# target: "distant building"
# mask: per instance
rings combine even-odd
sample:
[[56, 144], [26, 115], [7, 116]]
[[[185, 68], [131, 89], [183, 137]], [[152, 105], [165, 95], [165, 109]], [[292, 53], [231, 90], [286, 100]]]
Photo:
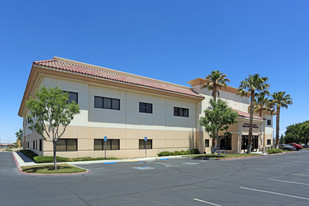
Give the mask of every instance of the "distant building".
[[[188, 82], [192, 87], [187, 87], [136, 75], [70, 60], [56, 57], [51, 60], [37, 61], [33, 63], [19, 111], [19, 116], [23, 117], [24, 147], [30, 149], [40, 155], [52, 156], [52, 143], [44, 141], [38, 134], [29, 130], [26, 118], [28, 111], [25, 105], [26, 100], [43, 84], [48, 87], [55, 87], [56, 85], [65, 91], [69, 91], [70, 99], [75, 101], [79, 104], [81, 111], [74, 119], [68, 127], [64, 135], [57, 143], [57, 155], [65, 157], [83, 157], [88, 156], [95, 157], [104, 156], [104, 137], [107, 136], [107, 156], [122, 158], [141, 157], [145, 155], [145, 145], [144, 138], [147, 137], [146, 147], [148, 156], [155, 156], [162, 151], [169, 151], [197, 149], [202, 153], [211, 153], [212, 140], [200, 125], [199, 120], [204, 115], [203, 111], [208, 108], [212, 93], [206, 89], [201, 89], [201, 85], [206, 82], [201, 77]], [[226, 101], [239, 115], [238, 122], [230, 127], [232, 138], [221, 138], [221, 148], [229, 153], [240, 153], [247, 149], [249, 116], [248, 110], [249, 104], [249, 96], [242, 97], [236, 95], [237, 89], [231, 87], [220, 90], [220, 98]], [[254, 116], [253, 141], [253, 150], [261, 151], [263, 136], [266, 140], [266, 146], [270, 147], [273, 142], [273, 126], [272, 115], [264, 112], [263, 117]]]

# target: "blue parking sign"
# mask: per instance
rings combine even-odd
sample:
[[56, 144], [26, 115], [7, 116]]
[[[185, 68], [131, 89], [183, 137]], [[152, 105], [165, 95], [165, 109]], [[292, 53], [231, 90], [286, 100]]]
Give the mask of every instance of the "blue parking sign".
[[145, 136], [144, 141], [147, 141], [147, 137], [146, 138]]
[[107, 140], [107, 136], [105, 136], [104, 139], [105, 143]]

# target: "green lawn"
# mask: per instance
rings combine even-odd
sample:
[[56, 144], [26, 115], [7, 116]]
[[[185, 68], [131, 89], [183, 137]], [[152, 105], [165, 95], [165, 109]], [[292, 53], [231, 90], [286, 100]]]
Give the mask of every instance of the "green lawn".
[[203, 154], [199, 155], [188, 155], [194, 159], [206, 159], [204, 160], [211, 159], [225, 159], [236, 158], [245, 157], [256, 156], [260, 156], [260, 154], [220, 154], [220, 158], [218, 155], [219, 154]]
[[65, 164], [59, 164], [57, 170], [54, 170], [54, 166], [52, 165], [48, 165], [30, 166], [25, 166], [21, 167], [23, 171], [23, 172], [35, 174], [53, 174], [70, 173], [74, 173], [85, 172], [86, 170], [71, 165]]

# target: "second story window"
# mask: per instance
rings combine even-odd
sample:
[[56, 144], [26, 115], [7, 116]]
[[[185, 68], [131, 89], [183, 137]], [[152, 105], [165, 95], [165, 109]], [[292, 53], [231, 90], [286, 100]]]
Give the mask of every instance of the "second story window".
[[150, 103], [146, 103], [140, 102], [139, 105], [139, 112], [144, 113], [153, 113], [152, 108], [152, 104]]
[[189, 109], [185, 108], [174, 107], [174, 116], [189, 117]]
[[101, 97], [95, 96], [94, 99], [94, 107], [97, 108], [111, 109], [116, 110], [120, 110], [120, 99], [109, 98], [105, 97]]
[[267, 125], [270, 126], [272, 125], [272, 123], [270, 119], [267, 119]]
[[78, 105], [78, 93], [76, 92], [64, 91], [62, 92], [67, 92], [69, 95], [69, 100], [68, 100], [70, 104], [72, 101], [73, 101], [77, 103]]

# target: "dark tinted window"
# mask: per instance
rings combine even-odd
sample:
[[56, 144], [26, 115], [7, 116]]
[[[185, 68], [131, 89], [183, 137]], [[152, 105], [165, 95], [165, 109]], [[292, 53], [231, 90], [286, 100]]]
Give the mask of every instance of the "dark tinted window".
[[58, 139], [56, 142], [56, 151], [77, 151], [77, 139]]
[[97, 108], [111, 109], [116, 110], [120, 110], [120, 99], [109, 98], [105, 97], [101, 97], [95, 96], [94, 99], [94, 107]]
[[152, 113], [152, 104], [150, 103], [146, 103], [140, 102], [139, 105], [139, 112], [144, 113]]
[[[145, 149], [145, 143], [144, 139], [140, 139], [139, 142], [139, 149]], [[152, 149], [152, 139], [147, 139], [146, 144], [147, 149]]]
[[268, 119], [267, 121], [267, 125], [271, 125], [272, 124], [271, 120]]
[[209, 147], [209, 139], [205, 139], [205, 147]]
[[189, 109], [185, 108], [174, 107], [174, 116], [189, 117]]
[[[120, 140], [118, 139], [107, 139], [106, 144], [106, 150], [119, 150], [120, 148]], [[94, 142], [94, 150], [105, 150], [105, 144], [104, 139], [95, 139]]]

